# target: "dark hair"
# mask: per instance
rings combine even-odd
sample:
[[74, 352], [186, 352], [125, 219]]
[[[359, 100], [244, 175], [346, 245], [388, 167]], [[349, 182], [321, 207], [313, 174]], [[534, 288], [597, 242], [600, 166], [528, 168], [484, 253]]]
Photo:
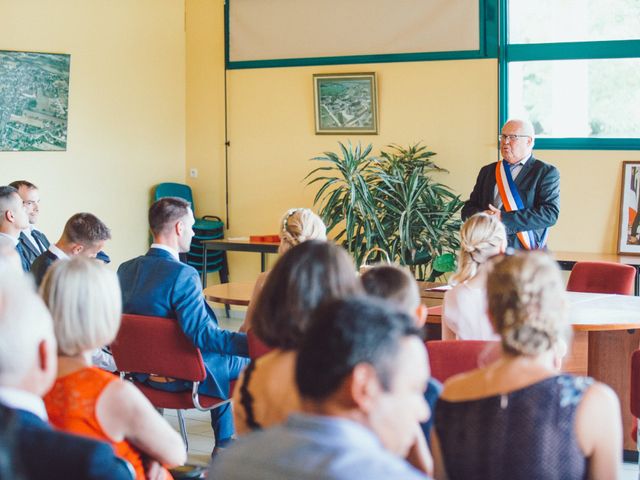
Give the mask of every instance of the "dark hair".
[[0, 186], [0, 215], [4, 215], [4, 213], [12, 208], [11, 197], [14, 194], [19, 195], [17, 190], [13, 187], [9, 186]]
[[368, 296], [360, 296], [344, 299], [339, 299], [323, 305], [314, 312], [310, 325], [300, 345], [296, 365], [296, 382], [302, 397], [318, 401], [325, 399], [337, 390], [358, 364], [365, 363], [372, 365], [383, 388], [388, 391], [392, 382], [401, 339], [408, 336], [418, 334], [414, 319], [385, 301]]
[[100, 220], [94, 215], [90, 213], [78, 213], [69, 218], [65, 225], [63, 232], [63, 236], [67, 241], [83, 245], [92, 245], [100, 241], [105, 241], [111, 238], [110, 229]]
[[0, 199], [5, 199], [9, 198], [12, 194], [17, 193], [15, 194], [19, 193], [17, 189], [11, 186], [0, 186]]
[[160, 234], [172, 223], [176, 222], [186, 215], [191, 207], [190, 203], [181, 198], [175, 197], [164, 197], [152, 204], [149, 210], [148, 218], [151, 231], [154, 235]]
[[290, 249], [280, 258], [268, 276], [265, 284], [258, 296], [252, 324], [252, 328], [260, 339], [272, 347], [284, 349], [297, 349], [303, 334], [307, 328], [312, 311], [321, 303], [332, 298], [340, 298], [362, 292], [352, 259], [343, 248], [324, 241], [309, 240]]
[[368, 268], [361, 276], [361, 281], [367, 294], [391, 301], [406, 312], [413, 314], [414, 309], [420, 304], [420, 297], [419, 288], [414, 278], [408, 269], [393, 265], [387, 264], [381, 264]]
[[19, 188], [21, 187], [25, 187], [29, 189], [37, 189], [37, 186], [30, 182], [25, 180], [16, 180], [18, 181], [11, 182], [9, 185], [13, 187], [17, 190], [21, 189]]

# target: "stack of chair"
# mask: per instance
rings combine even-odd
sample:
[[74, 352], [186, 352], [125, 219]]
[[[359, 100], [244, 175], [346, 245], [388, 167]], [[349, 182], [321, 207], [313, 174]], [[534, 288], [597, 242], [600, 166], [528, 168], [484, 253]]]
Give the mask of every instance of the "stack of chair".
[[[207, 252], [207, 265], [203, 269], [203, 241], [224, 238], [224, 224], [219, 216], [208, 215], [201, 217], [197, 217], [193, 228], [195, 235], [193, 238], [190, 249], [186, 256], [186, 263], [196, 268], [202, 279], [203, 285], [206, 284], [205, 276], [209, 273], [218, 272], [220, 276], [220, 283], [228, 283], [228, 267], [227, 263], [226, 252], [220, 251], [215, 251]], [[154, 201], [164, 197], [179, 197], [189, 202], [194, 212], [195, 210], [191, 188], [187, 185], [175, 183], [162, 183], [156, 186], [154, 197]]]

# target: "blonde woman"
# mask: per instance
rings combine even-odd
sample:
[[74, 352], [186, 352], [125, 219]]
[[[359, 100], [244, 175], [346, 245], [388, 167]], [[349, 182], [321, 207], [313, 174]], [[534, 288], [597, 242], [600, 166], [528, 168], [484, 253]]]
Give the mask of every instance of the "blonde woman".
[[180, 436], [158, 413], [142, 393], [130, 383], [122, 381], [116, 376], [92, 366], [90, 362], [91, 351], [109, 343], [114, 339], [119, 328], [121, 315], [121, 293], [116, 275], [99, 262], [85, 257], [75, 257], [70, 260], [62, 260], [55, 263], [46, 274], [41, 289], [41, 294], [52, 315], [58, 346], [58, 374], [53, 388], [45, 397], [45, 403], [51, 423], [59, 429], [95, 438], [112, 445], [116, 454], [129, 462], [134, 468], [137, 480], [145, 479], [145, 469], [161, 476], [164, 472], [158, 465], [174, 466], [182, 464], [186, 459], [185, 447]]
[[[280, 237], [280, 244], [277, 253], [281, 256], [294, 246], [309, 240], [326, 240], [326, 227], [321, 218], [308, 208], [294, 208], [287, 211], [281, 220], [279, 233]], [[254, 315], [256, 301], [266, 281], [268, 272], [263, 272], [257, 278], [247, 312], [244, 321], [239, 330], [244, 333], [251, 327], [251, 323]]]
[[445, 293], [443, 304], [442, 319], [442, 339], [447, 340], [453, 339], [474, 340], [492, 340], [497, 338], [492, 328], [486, 313], [486, 266], [489, 259], [505, 251], [507, 244], [506, 232], [504, 226], [496, 217], [483, 213], [478, 213], [466, 220], [461, 229], [461, 243], [458, 259], [458, 269], [451, 279], [452, 289]]
[[435, 413], [434, 457], [436, 465], [436, 478], [475, 480], [508, 479], [616, 479], [622, 458], [622, 433], [619, 403], [614, 392], [607, 386], [590, 378], [558, 373], [559, 357], [572, 332], [565, 311], [564, 285], [557, 263], [544, 252], [523, 252], [497, 260], [488, 275], [487, 284], [489, 314], [500, 337], [502, 349], [500, 358], [484, 367], [452, 378], [446, 382]]

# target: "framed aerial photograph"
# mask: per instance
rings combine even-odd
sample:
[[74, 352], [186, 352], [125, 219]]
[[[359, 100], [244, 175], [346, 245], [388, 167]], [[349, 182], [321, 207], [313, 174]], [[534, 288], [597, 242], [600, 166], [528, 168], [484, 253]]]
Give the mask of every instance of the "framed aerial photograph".
[[334, 74], [317, 74], [313, 76], [315, 103], [315, 126], [316, 134], [342, 134], [346, 133], [365, 134], [378, 134], [376, 74], [372, 73]]
[[640, 255], [640, 161], [624, 161], [622, 168], [622, 181], [618, 236], [618, 253]]
[[70, 56], [66, 54], [59, 54], [7, 51], [0, 50], [0, 151], [65, 151], [67, 147], [67, 132]]

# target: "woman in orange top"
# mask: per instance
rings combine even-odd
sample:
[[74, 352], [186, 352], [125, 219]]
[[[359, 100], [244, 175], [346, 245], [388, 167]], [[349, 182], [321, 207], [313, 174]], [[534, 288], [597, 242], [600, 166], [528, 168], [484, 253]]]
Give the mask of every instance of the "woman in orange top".
[[111, 342], [118, 331], [121, 315], [121, 293], [116, 275], [94, 259], [75, 257], [70, 260], [59, 260], [48, 271], [41, 288], [41, 294], [52, 315], [58, 344], [58, 376], [55, 384], [44, 400], [51, 423], [62, 430], [84, 435], [110, 443], [118, 455], [128, 461], [134, 468], [137, 480], [146, 479], [145, 470], [158, 478], [170, 477], [167, 472], [160, 469], [158, 463], [173, 466], [182, 464], [186, 459], [185, 447], [180, 436], [158, 413], [142, 393], [131, 384], [90, 364], [91, 351]]

